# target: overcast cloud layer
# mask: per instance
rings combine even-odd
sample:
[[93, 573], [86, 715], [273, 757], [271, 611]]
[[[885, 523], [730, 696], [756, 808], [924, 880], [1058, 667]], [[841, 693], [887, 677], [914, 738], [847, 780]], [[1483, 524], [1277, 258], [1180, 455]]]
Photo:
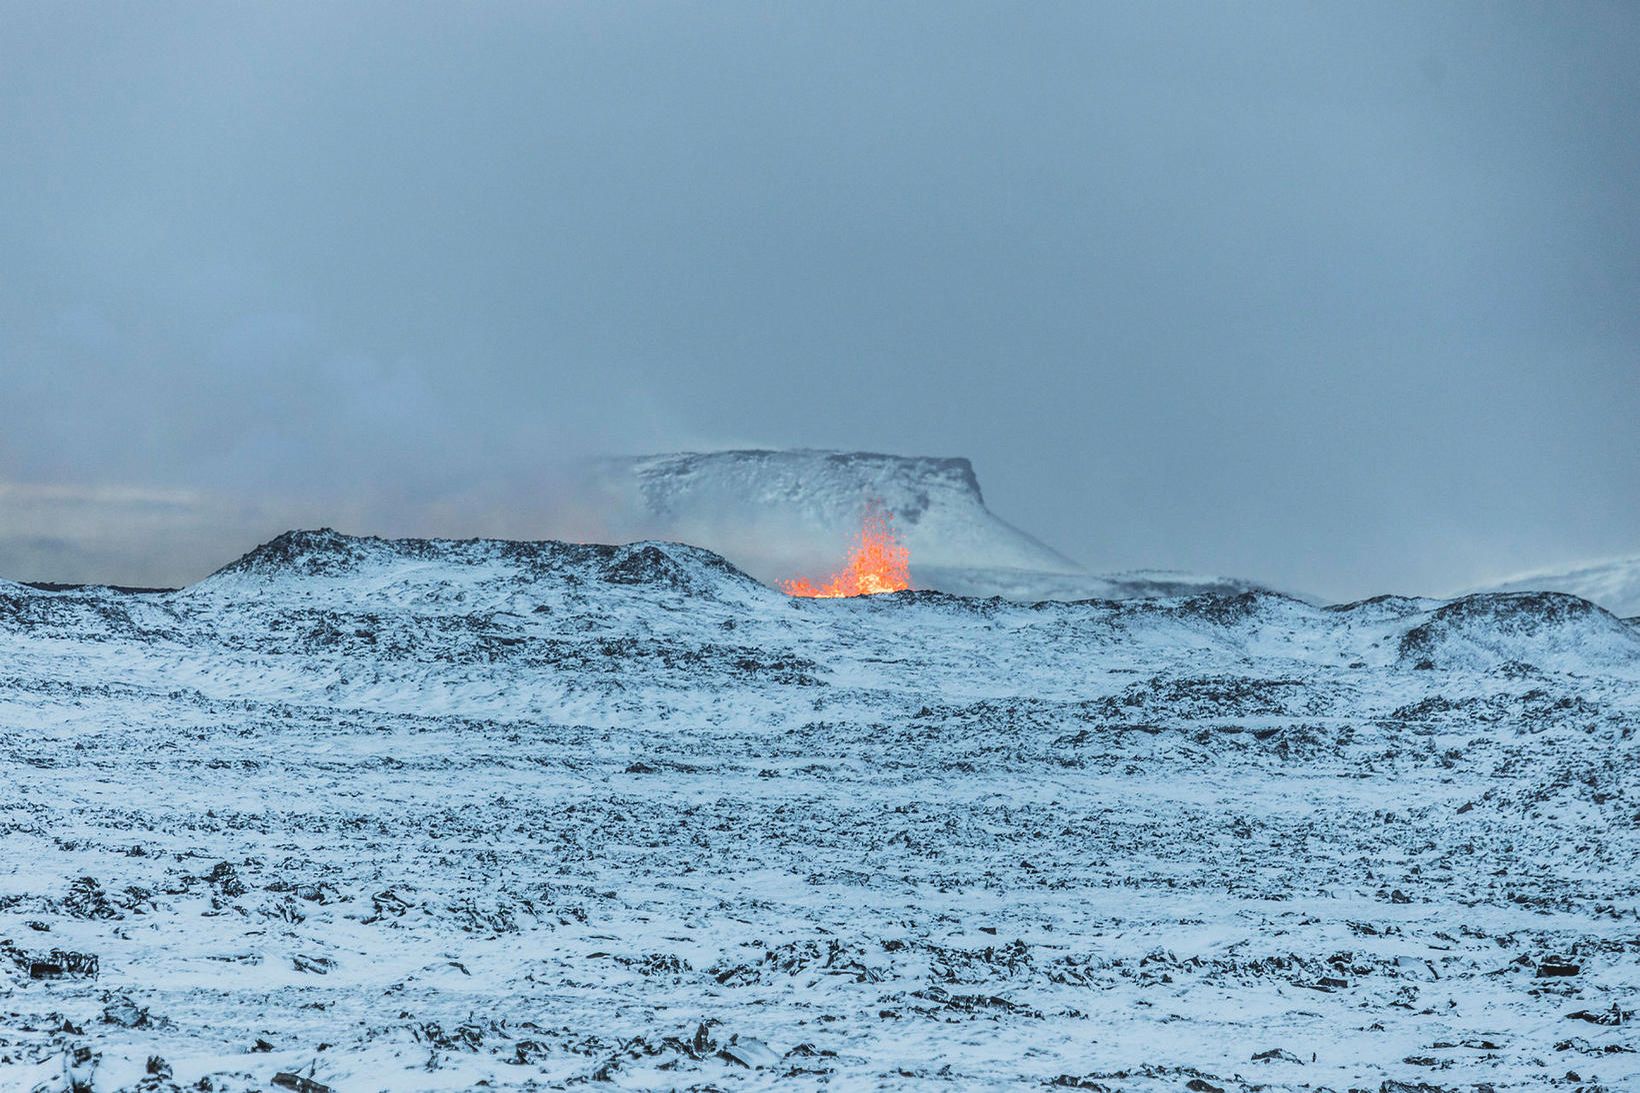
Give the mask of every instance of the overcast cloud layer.
[[61, 5], [2, 0], [0, 16], [0, 575], [144, 582], [189, 580], [290, 524], [329, 523], [359, 531], [586, 535], [596, 521], [558, 507], [550, 466], [581, 454], [747, 445], [836, 447], [972, 457], [994, 510], [1092, 567], [1174, 566], [1243, 576], [1326, 597], [1447, 590], [1508, 572], [1640, 549], [1640, 7], [1624, 4], [1514, 5], [409, 4]]

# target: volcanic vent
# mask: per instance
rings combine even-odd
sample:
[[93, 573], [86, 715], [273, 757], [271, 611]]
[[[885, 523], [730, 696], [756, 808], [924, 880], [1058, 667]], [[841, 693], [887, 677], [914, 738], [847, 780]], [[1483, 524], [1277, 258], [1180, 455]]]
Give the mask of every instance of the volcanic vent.
[[892, 514], [874, 501], [867, 504], [858, 541], [850, 555], [848, 565], [820, 586], [802, 578], [780, 581], [780, 588], [793, 597], [840, 598], [906, 590], [911, 587], [909, 571], [909, 551], [900, 542], [893, 529]]

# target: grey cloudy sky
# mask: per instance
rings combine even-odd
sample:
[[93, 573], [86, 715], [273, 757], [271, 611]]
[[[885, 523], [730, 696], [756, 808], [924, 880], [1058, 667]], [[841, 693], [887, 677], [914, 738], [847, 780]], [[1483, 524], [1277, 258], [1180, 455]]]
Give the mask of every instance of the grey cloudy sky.
[[821, 446], [971, 457], [999, 513], [1095, 568], [1162, 565], [1242, 575], [1337, 599], [1381, 591], [1435, 592], [1520, 569], [1640, 550], [1640, 12], [1634, 4], [306, 4], [0, 3], [0, 574], [135, 581], [191, 579], [288, 524], [528, 535], [568, 531], [541, 468], [567, 455], [725, 446]]

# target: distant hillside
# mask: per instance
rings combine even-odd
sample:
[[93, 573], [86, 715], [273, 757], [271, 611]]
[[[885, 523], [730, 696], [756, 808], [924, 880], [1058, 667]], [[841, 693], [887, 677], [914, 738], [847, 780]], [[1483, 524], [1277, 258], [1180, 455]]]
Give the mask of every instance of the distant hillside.
[[1640, 616], [1640, 555], [1568, 568], [1550, 569], [1521, 575], [1476, 590], [1493, 591], [1551, 591], [1568, 593], [1598, 604], [1614, 614], [1629, 618]]

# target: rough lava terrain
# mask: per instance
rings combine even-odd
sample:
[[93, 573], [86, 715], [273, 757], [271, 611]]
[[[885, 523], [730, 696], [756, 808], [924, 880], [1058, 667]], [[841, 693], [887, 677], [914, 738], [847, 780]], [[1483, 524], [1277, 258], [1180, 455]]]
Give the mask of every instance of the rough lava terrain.
[[1386, 598], [1324, 609], [1271, 593], [1030, 604], [920, 592], [833, 601], [787, 599], [700, 548], [362, 539], [323, 531], [287, 533], [196, 585], [168, 594], [0, 585], [0, 846], [0, 1090], [252, 1091], [688, 1088], [1503, 1091], [1640, 1089], [1640, 739], [1640, 628], [1566, 594], [1481, 594], [1448, 602]]

